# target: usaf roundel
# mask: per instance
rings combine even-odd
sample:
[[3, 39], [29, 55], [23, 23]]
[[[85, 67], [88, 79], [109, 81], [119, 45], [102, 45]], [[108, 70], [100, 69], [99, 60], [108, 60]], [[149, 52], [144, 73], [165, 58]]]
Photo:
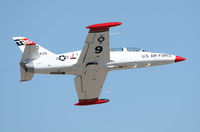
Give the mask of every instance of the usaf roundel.
[[60, 55], [59, 58], [60, 61], [63, 61], [67, 58], [63, 55]]

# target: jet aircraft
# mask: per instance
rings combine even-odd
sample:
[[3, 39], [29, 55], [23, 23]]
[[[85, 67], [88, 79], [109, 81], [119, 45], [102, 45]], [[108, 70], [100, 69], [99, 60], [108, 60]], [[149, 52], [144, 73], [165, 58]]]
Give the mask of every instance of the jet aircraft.
[[23, 54], [20, 63], [21, 81], [27, 81], [31, 80], [35, 73], [44, 74], [59, 74], [64, 75], [69, 74], [76, 75], [74, 81], [79, 101], [79, 102], [74, 105], [89, 105], [105, 103], [109, 101], [108, 99], [99, 99], [99, 96], [108, 72], [112, 70], [131, 69], [149, 67], [161, 65], [168, 64], [185, 60], [185, 58], [179, 56], [163, 53], [155, 53], [143, 50], [143, 49], [128, 47], [110, 49], [109, 30], [110, 27], [121, 25], [121, 22], [111, 22], [107, 23], [103, 23], [91, 25], [85, 28], [89, 28], [89, 32], [85, 41], [84, 48], [80, 51], [75, 51], [67, 53], [59, 54], [55, 54], [35, 43], [24, 37], [13, 37], [13, 39], [21, 50]]

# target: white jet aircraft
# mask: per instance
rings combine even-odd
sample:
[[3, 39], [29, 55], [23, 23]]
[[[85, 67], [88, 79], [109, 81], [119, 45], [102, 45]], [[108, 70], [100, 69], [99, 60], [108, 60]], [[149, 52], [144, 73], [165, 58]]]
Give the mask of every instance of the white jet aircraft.
[[16, 42], [20, 49], [23, 53], [20, 64], [21, 77], [21, 81], [30, 81], [35, 73], [46, 74], [72, 74], [77, 76], [74, 79], [79, 100], [80, 101], [74, 105], [88, 105], [105, 103], [110, 100], [104, 99], [98, 99], [105, 80], [107, 73], [112, 70], [131, 69], [155, 66], [173, 63], [185, 60], [185, 58], [169, 54], [163, 53], [154, 53], [150, 52], [137, 48], [120, 48], [110, 49], [109, 30], [110, 27], [121, 25], [121, 22], [111, 22], [105, 23], [91, 25], [86, 27], [90, 29], [83, 48], [82, 51], [76, 51], [67, 53], [59, 54], [55, 54], [33, 42], [24, 37], [13, 37], [14, 41]]

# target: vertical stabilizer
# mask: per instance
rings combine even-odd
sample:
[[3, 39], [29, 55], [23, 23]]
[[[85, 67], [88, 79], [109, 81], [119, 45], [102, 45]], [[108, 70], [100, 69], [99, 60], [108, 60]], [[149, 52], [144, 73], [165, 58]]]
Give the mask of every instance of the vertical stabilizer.
[[[27, 41], [34, 43], [34, 42], [31, 41], [25, 37], [13, 37], [13, 39], [16, 43], [18, 47], [19, 47], [22, 52], [24, 52], [24, 51]], [[39, 54], [42, 55], [56, 55], [50, 51], [35, 43], [36, 47], [37, 46]]]

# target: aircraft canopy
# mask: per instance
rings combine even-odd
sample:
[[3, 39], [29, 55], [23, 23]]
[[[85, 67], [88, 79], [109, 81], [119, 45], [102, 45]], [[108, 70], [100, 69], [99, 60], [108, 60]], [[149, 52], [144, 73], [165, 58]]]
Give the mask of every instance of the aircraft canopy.
[[111, 48], [110, 51], [123, 51], [136, 52], [144, 52], [145, 50], [139, 48], [129, 47], [123, 47], [121, 48]]

